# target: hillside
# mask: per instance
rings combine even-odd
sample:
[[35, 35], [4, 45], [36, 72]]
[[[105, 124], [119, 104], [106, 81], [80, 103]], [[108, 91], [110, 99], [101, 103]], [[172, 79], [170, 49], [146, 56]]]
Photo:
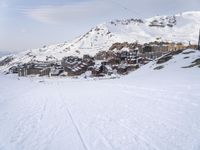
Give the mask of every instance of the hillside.
[[199, 76], [200, 72], [199, 64], [200, 55], [200, 51], [189, 49], [182, 52], [165, 56], [146, 65], [132, 73], [119, 79], [111, 80], [77, 79], [55, 78], [19, 78], [13, 75], [0, 75], [0, 137], [0, 149], [3, 150], [52, 150], [56, 149], [63, 150], [67, 149], [74, 150], [113, 150], [117, 149], [122, 150], [198, 150], [200, 146], [200, 92], [200, 80]]
[[[89, 32], [69, 42], [49, 46], [45, 46], [42, 48], [30, 50], [11, 56], [13, 58], [9, 65], [10, 67], [14, 64], [25, 63], [32, 61], [50, 61], [61, 60], [65, 56], [81, 56], [87, 54], [94, 56], [97, 52], [102, 51], [107, 51], [113, 43], [120, 42], [137, 42], [142, 44], [147, 42], [158, 41], [181, 42], [185, 44], [189, 44], [189, 40], [193, 44], [197, 44], [199, 26], [200, 22], [200, 11], [194, 12], [186, 12], [172, 16], [158, 16], [146, 19], [134, 19], [120, 20], [116, 20], [98, 25], [90, 30]], [[2, 61], [6, 57], [0, 58], [0, 59]]]
[[[187, 82], [189, 85], [191, 81], [197, 82], [199, 77], [200, 69], [200, 51], [198, 50], [187, 49], [187, 50], [172, 53], [164, 56], [151, 62], [146, 65], [145, 65], [140, 68], [126, 77], [132, 79], [133, 75], [139, 80], [148, 80], [149, 83], [152, 82], [151, 84], [162, 83], [163, 82], [166, 84], [175, 84], [175, 81], [180, 82]], [[137, 80], [133, 79], [135, 82], [137, 82]], [[156, 83], [154, 83], [155, 81], [157, 79]]]

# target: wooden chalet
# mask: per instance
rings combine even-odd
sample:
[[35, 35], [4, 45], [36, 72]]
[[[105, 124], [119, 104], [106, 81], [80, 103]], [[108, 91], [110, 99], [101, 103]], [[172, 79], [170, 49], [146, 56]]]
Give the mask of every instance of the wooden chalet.
[[17, 74], [18, 72], [18, 67], [16, 66], [12, 66], [14, 67], [9, 68], [9, 73]]
[[[88, 67], [89, 66], [91, 65], [88, 64], [90, 61], [88, 63], [83, 61], [83, 60], [77, 57], [71, 56], [70, 56], [68, 57], [63, 58], [62, 62], [62, 66], [65, 72], [67, 72], [67, 75], [70, 76], [77, 76], [82, 74], [86, 72]], [[85, 60], [86, 62], [86, 57]]]
[[137, 54], [135, 51], [122, 51], [119, 55], [119, 56], [122, 62], [123, 61], [127, 61], [132, 59], [136, 59], [135, 58]]

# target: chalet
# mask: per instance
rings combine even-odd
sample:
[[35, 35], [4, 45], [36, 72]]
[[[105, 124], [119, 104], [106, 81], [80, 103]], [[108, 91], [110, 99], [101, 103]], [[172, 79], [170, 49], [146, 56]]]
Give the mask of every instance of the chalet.
[[105, 74], [104, 75], [99, 67], [94, 67], [92, 70], [92, 76], [95, 77], [103, 77]]
[[151, 59], [155, 59], [162, 56], [162, 55], [166, 54], [169, 50], [168, 51], [168, 46], [166, 44], [168, 43], [162, 42], [152, 42], [148, 44], [144, 44], [144, 46], [142, 50], [142, 54], [141, 52], [140, 57]]
[[133, 71], [139, 68], [139, 65], [137, 64], [132, 64], [134, 65], [129, 65], [126, 67], [126, 71], [129, 72]]
[[83, 60], [81, 60], [89, 66], [93, 66], [95, 63], [94, 62], [94, 58], [88, 55], [84, 55], [83, 58]]
[[137, 63], [142, 64], [143, 64], [143, 57], [137, 56], [133, 57], [135, 58], [129, 59], [128, 59], [126, 63], [129, 64], [139, 64]]
[[16, 66], [12, 66], [14, 67], [9, 68], [9, 73], [17, 74], [18, 72], [18, 67]]
[[50, 74], [51, 68], [43, 68], [40, 72], [39, 76], [50, 76]]
[[101, 65], [104, 66], [108, 65], [108, 61], [103, 61], [102, 60]]
[[62, 68], [54, 68], [50, 70], [50, 76], [59, 76], [62, 72], [63, 74], [64, 69]]
[[65, 68], [63, 69], [67, 71], [68, 68], [72, 68], [78, 64], [81, 60], [80, 58], [73, 56], [67, 56], [69, 57], [64, 57], [62, 60], [61, 65]]
[[146, 46], [144, 46], [142, 52], [143, 53], [152, 52], [153, 50], [152, 46], [148, 45]]
[[142, 46], [136, 42], [132, 43], [125, 42], [123, 43], [113, 43], [111, 47], [108, 49], [111, 51], [123, 51], [125, 49], [133, 50], [137, 48], [140, 49]]
[[105, 74], [111, 75], [113, 73], [112, 68], [108, 65], [100, 64], [102, 65], [97, 65], [93, 67], [92, 72], [92, 76], [97, 77], [101, 77], [107, 75]]
[[129, 46], [129, 43], [127, 42], [123, 42], [125, 43], [116, 43], [112, 44], [112, 46], [108, 49], [111, 50], [122, 50], [124, 48]]
[[107, 52], [105, 51], [101, 51], [99, 52], [94, 56], [95, 60], [106, 60], [107, 58]]
[[112, 58], [108, 60], [107, 63], [108, 64], [112, 66], [115, 65], [119, 65], [121, 62], [120, 58]]
[[60, 74], [64, 72], [64, 68], [62, 67], [61, 62], [58, 62], [54, 63], [54, 64], [51, 68], [50, 72], [50, 76], [59, 76]]
[[187, 46], [187, 49], [198, 49], [198, 46], [193, 44], [191, 44]]
[[51, 63], [43, 62], [37, 62], [33, 63], [29, 63], [21, 65], [18, 66], [18, 75], [21, 76], [34, 75], [45, 76], [49, 76], [50, 74], [50, 72], [52, 65]]
[[144, 53], [151, 52], [164, 52], [169, 51], [168, 45], [160, 44], [146, 44], [148, 45], [144, 45], [142, 52]]
[[127, 66], [124, 64], [120, 65], [116, 68], [118, 74], [124, 75], [128, 73]]
[[23, 76], [27, 76], [27, 69], [25, 68], [20, 68], [18, 71], [18, 76], [21, 76], [19, 77]]
[[101, 64], [100, 69], [103, 74], [107, 74], [109, 70], [109, 66], [107, 65], [102, 65]]
[[88, 67], [89, 65], [90, 67], [90, 63], [89, 62], [91, 61], [86, 62], [86, 60], [89, 60], [88, 57], [85, 56], [85, 60], [84, 61], [81, 59], [77, 57], [71, 56], [63, 58], [62, 62], [62, 66], [65, 72], [67, 72], [67, 75], [70, 76], [77, 76], [82, 74], [86, 72]]
[[181, 43], [177, 43], [176, 46], [176, 50], [182, 50], [188, 48], [186, 46]]
[[104, 67], [101, 65], [102, 66], [97, 66], [93, 67], [92, 72], [92, 76], [97, 77], [101, 77], [106, 75], [103, 73], [104, 68], [103, 70]]
[[172, 43], [170, 43], [166, 46], [168, 46], [168, 51], [176, 51], [177, 49], [176, 50], [176, 45], [173, 41]]
[[83, 61], [87, 62], [93, 60], [95, 59], [89, 55], [83, 55]]
[[116, 69], [118, 74], [123, 75], [125, 75], [132, 71], [133, 71], [139, 68], [139, 65], [137, 64], [120, 64], [120, 65], [114, 68], [113, 69], [113, 70]]
[[127, 52], [129, 51], [123, 51], [120, 53], [120, 57], [121, 61], [125, 61], [130, 60], [135, 58], [136, 54], [136, 52], [132, 51]]
[[116, 58], [117, 56], [117, 54], [115, 52], [111, 51], [106, 51], [108, 52], [104, 51], [101, 51], [97, 53], [94, 57], [95, 60], [105, 60], [113, 58]]

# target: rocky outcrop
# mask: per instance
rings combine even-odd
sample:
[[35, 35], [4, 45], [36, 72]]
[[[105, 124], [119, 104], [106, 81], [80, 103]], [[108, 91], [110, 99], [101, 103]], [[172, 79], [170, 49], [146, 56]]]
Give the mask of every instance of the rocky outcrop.
[[9, 64], [14, 58], [12, 56], [8, 56], [10, 57], [7, 57], [0, 61], [0, 66], [3, 66]]
[[168, 27], [172, 27], [176, 25], [176, 17], [174, 16], [168, 16], [166, 17], [162, 17], [152, 20], [149, 24], [150, 27], [162, 27], [163, 28], [167, 26]]

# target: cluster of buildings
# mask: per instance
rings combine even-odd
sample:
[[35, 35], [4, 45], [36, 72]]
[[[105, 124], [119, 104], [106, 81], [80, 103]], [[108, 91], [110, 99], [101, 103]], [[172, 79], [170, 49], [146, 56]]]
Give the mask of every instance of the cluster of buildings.
[[10, 68], [10, 73], [16, 73], [20, 76], [36, 75], [41, 76], [78, 76], [83, 75], [93, 77], [101, 77], [106, 75], [110, 76], [114, 74], [118, 74], [122, 75], [127, 74], [132, 71], [138, 69], [142, 65], [147, 63], [152, 60], [172, 51], [175, 51], [188, 48], [193, 48], [197, 49], [197, 45], [193, 45], [185, 46], [183, 44], [179, 43], [155, 42], [148, 43], [143, 45], [136, 43], [130, 43], [124, 42], [126, 43], [115, 43], [110, 47], [109, 51], [101, 51], [97, 53], [94, 57], [88, 56], [90, 55], [85, 55], [81, 58], [74, 56], [69, 56], [65, 57], [59, 62], [32, 62], [15, 66]]
[[9, 70], [10, 73], [15, 73], [19, 76], [37, 75], [40, 76], [79, 76], [85, 74], [87, 74], [87, 76], [94, 77], [101, 77], [106, 75], [119, 74], [126, 74], [131, 71], [136, 69], [139, 67], [138, 62], [142, 63], [142, 58], [137, 58], [136, 53], [137, 52], [130, 52], [124, 51], [120, 53], [108, 52], [100, 52], [93, 57], [89, 56], [90, 55], [85, 55], [81, 58], [75, 56], [71, 56], [65, 57], [59, 62], [42, 62], [37, 61], [19, 65], [11, 67]]
[[37, 62], [32, 62], [11, 67], [9, 70], [10, 73], [15, 73], [19, 75], [17, 76], [26, 76], [31, 75], [48, 76], [56, 76], [61, 75], [59, 74], [63, 72], [63, 70], [62, 66], [58, 63], [52, 62], [43, 62], [35, 61]]

